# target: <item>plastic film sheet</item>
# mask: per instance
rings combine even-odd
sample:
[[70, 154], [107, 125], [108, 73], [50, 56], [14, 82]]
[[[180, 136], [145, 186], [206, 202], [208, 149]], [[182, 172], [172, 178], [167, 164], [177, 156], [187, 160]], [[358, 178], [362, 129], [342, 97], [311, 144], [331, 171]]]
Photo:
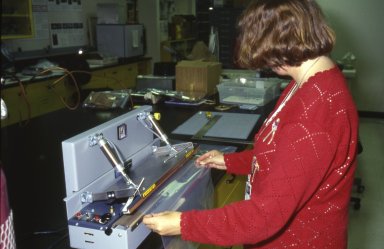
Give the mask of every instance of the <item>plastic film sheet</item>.
[[[165, 193], [170, 194], [179, 188], [179, 193], [173, 194], [174, 196], [170, 210], [185, 211], [195, 209], [207, 209], [213, 207], [213, 192], [214, 190], [211, 178], [210, 170], [205, 168], [197, 168], [191, 162], [183, 174], [185, 181], [181, 181], [177, 180], [168, 185]], [[163, 236], [162, 238], [164, 249], [174, 249], [181, 248], [190, 249], [197, 248], [198, 244], [193, 242], [183, 241], [180, 236]]]
[[[116, 226], [120, 225], [133, 230], [142, 225], [141, 220], [144, 215], [152, 213], [156, 213], [166, 211], [182, 211], [195, 209], [207, 209], [213, 207], [213, 193], [214, 189], [212, 181], [210, 169], [204, 168], [197, 168], [194, 164], [194, 160], [192, 159], [187, 162], [182, 168], [169, 179], [166, 184], [155, 191], [147, 201], [135, 212], [131, 215], [124, 215], [113, 225]], [[163, 245], [165, 249], [178, 248], [184, 248], [188, 249], [197, 248], [197, 244], [181, 240], [180, 236], [162, 237]]]

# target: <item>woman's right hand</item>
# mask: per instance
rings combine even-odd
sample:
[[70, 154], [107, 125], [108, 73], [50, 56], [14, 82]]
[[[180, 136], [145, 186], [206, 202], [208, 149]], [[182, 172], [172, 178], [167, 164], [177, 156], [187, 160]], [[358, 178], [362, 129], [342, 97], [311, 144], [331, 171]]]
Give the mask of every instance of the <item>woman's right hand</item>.
[[207, 152], [199, 157], [195, 160], [195, 165], [198, 167], [205, 167], [214, 168], [222, 170], [226, 170], [227, 168], [225, 164], [224, 158], [224, 154], [221, 152], [217, 150], [212, 150], [208, 152]]

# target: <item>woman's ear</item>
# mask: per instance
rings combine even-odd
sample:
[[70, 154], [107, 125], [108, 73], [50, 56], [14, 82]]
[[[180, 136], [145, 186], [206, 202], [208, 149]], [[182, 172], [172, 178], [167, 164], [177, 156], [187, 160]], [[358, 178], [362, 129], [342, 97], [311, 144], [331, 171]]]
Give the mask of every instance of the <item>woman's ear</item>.
[[279, 75], [286, 75], [288, 74], [287, 67], [288, 66], [278, 66], [280, 67], [276, 67], [272, 68], [273, 71]]

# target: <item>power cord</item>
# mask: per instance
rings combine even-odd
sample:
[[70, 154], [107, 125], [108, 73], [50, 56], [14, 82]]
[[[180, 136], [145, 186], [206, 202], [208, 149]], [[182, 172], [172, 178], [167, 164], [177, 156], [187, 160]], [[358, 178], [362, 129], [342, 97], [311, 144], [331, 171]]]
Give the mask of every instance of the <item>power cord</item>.
[[54, 242], [49, 246], [45, 249], [53, 249], [59, 245], [60, 245], [60, 243], [64, 240], [69, 237], [69, 233], [68, 232], [64, 234], [64, 235]]
[[[33, 235], [40, 235], [44, 236], [51, 235], [61, 235], [58, 239], [51, 243], [46, 249], [53, 249], [60, 245], [65, 239], [69, 237], [69, 234], [67, 230], [67, 227], [65, 227], [55, 230], [51, 230], [39, 231], [33, 232]], [[65, 232], [64, 234], [60, 234], [63, 232]]]

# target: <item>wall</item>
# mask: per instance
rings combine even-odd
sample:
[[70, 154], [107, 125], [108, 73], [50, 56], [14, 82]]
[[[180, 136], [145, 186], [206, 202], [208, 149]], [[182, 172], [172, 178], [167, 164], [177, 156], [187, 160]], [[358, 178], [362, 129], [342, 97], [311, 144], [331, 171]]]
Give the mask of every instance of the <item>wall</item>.
[[380, 0], [368, 0], [364, 1], [358, 0], [316, 0], [323, 9], [327, 19], [336, 32], [337, 40], [335, 48], [332, 54], [333, 59], [340, 60], [348, 52], [352, 52], [357, 58], [355, 65], [357, 72], [356, 77], [348, 80], [350, 84], [351, 90], [359, 111], [378, 112], [384, 113], [384, 103], [383, 99], [384, 93], [384, 74], [383, 70], [384, 64], [384, 30], [382, 26], [383, 20], [384, 1]]
[[356, 66], [357, 74], [355, 79], [351, 83], [351, 88], [353, 96], [360, 111], [384, 112], [384, 103], [383, 99], [384, 93], [384, 74], [383, 70], [384, 60], [384, 30], [382, 27], [383, 19], [384, 1], [380, 0], [368, 0], [364, 1], [358, 0], [317, 0], [322, 7], [331, 25], [336, 30], [337, 40], [335, 49], [332, 55], [334, 59], [341, 59], [347, 52], [351, 52], [357, 57]]
[[[139, 22], [145, 24], [147, 39], [147, 56], [152, 57], [152, 61], [155, 62], [160, 61], [160, 42], [168, 37], [160, 32], [165, 28], [161, 28], [159, 22], [160, 16], [160, 0], [138, 0], [138, 16]], [[97, 16], [97, 3], [117, 3], [121, 8], [121, 17], [122, 21], [126, 20], [126, 4], [127, 0], [83, 0], [81, 14], [68, 12], [68, 15], [64, 17], [68, 20], [72, 20], [80, 15], [81, 16], [87, 32], [86, 36], [86, 44], [89, 44], [91, 40], [88, 31], [89, 22]], [[28, 39], [19, 39], [5, 40], [4, 43], [12, 52], [23, 51], [23, 52], [28, 51], [45, 50], [50, 48], [51, 42], [48, 28], [46, 31], [46, 37], [41, 36]], [[195, 0], [161, 0], [164, 2], [173, 2], [174, 6], [172, 14], [195, 14]], [[55, 12], [47, 13], [48, 22], [50, 22], [57, 19]], [[42, 5], [46, 4], [48, 0], [32, 0], [34, 5]], [[163, 27], [168, 25], [163, 23]], [[171, 14], [168, 18], [172, 18]]]
[[152, 57], [152, 61], [159, 61], [160, 55], [159, 57], [160, 45], [160, 25], [158, 21], [160, 19], [159, 0], [147, 0], [145, 1], [138, 1], [138, 16], [139, 22], [144, 24], [146, 30], [147, 50], [146, 52], [148, 56]]
[[161, 20], [161, 9], [160, 1], [167, 2], [174, 2], [174, 8], [168, 12], [168, 21], [175, 14], [195, 14], [195, 0], [143, 0], [138, 2], [138, 16], [139, 22], [144, 24], [146, 30], [147, 48], [147, 56], [152, 57], [152, 63], [160, 61], [160, 42], [167, 39], [167, 33], [165, 25], [167, 26], [167, 20]]
[[[351, 89], [359, 110], [363, 111], [384, 112], [384, 103], [382, 96], [384, 96], [384, 74], [382, 70], [384, 63], [384, 30], [381, 25], [383, 21], [384, 0], [368, 0], [364, 1], [358, 0], [317, 0], [322, 7], [332, 27], [335, 29], [337, 37], [337, 43], [334, 51], [332, 55], [334, 59], [341, 59], [345, 53], [350, 52], [356, 55], [357, 59], [356, 64], [357, 73], [356, 78], [351, 81]], [[147, 30], [147, 55], [153, 58], [153, 62], [160, 61], [160, 27], [157, 22], [159, 18], [159, 0], [139, 0], [139, 22], [144, 23]], [[41, 49], [47, 47], [51, 42], [46, 39], [19, 39], [17, 40], [6, 40], [5, 42], [14, 52], [20, 47], [23, 51], [30, 50]], [[82, 0], [85, 24], [89, 16], [96, 16], [97, 3], [117, 3], [124, 6], [126, 0]], [[181, 14], [187, 14], [194, 13], [194, 0], [175, 0], [175, 10]], [[73, 18], [69, 14], [68, 19]]]
[[[114, 3], [118, 4], [121, 10], [120, 14], [122, 21], [126, 20], [125, 0], [85, 0], [81, 1], [81, 7], [76, 9], [74, 8], [70, 9], [65, 7], [61, 10], [59, 9], [51, 8], [47, 0], [32, 0], [32, 5], [37, 6], [43, 11], [36, 11], [36, 7], [34, 8], [33, 12], [35, 27], [35, 37], [24, 39], [17, 39], [1, 40], [11, 51], [15, 52], [35, 51], [45, 49], [50, 49], [51, 45], [50, 32], [49, 27], [50, 23], [59, 22], [69, 22], [78, 21], [83, 22], [84, 26], [85, 38], [84, 44], [89, 45], [88, 22], [91, 17], [96, 17], [98, 3]], [[67, 6], [69, 5], [62, 4], [62, 6]], [[43, 23], [45, 19], [46, 23]]]

